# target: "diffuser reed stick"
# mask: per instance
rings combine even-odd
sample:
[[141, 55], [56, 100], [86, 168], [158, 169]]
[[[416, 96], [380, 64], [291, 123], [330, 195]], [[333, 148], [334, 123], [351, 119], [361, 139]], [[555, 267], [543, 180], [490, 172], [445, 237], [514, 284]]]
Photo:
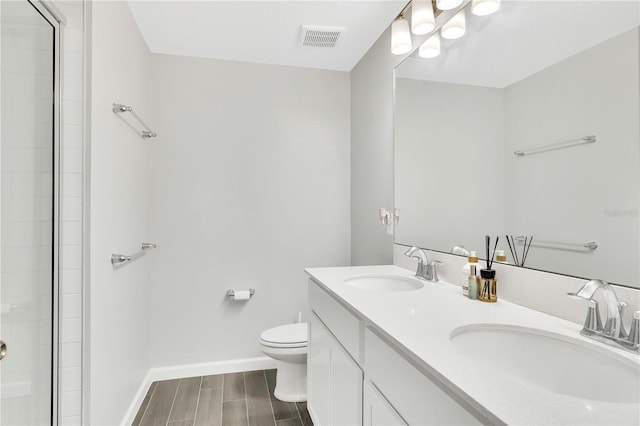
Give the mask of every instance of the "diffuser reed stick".
[[508, 244], [512, 257], [512, 258], [515, 262], [516, 259], [516, 256], [510, 240], [509, 235], [506, 235], [507, 240]]
[[524, 266], [526, 259], [527, 255], [528, 257], [529, 249], [530, 249], [533, 238], [533, 236], [531, 236], [529, 240], [529, 243], [527, 247], [526, 244], [526, 239], [525, 242], [525, 247], [526, 251], [523, 252], [523, 256], [522, 266]]
[[[512, 235], [506, 235], [507, 241], [513, 258], [516, 266], [523, 267], [528, 256], [529, 251], [533, 240], [533, 236], [527, 237], [528, 236], [521, 237], [523, 236], [516, 237]], [[523, 248], [521, 256], [518, 256], [518, 253], [516, 241], [522, 241], [522, 238], [524, 238], [523, 244]]]

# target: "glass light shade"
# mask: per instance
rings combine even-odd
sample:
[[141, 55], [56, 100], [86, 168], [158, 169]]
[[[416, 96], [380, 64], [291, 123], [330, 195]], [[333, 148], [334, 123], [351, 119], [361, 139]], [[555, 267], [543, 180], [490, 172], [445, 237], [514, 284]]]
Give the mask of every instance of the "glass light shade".
[[465, 34], [466, 26], [466, 22], [464, 8], [446, 23], [442, 26], [441, 31], [441, 36], [446, 39], [456, 39], [461, 37]]
[[448, 10], [453, 9], [457, 7], [462, 4], [463, 0], [436, 0], [436, 7], [441, 10]]
[[441, 50], [440, 45], [440, 38], [438, 33], [435, 34], [428, 38], [419, 48], [418, 52], [420, 57], [425, 58], [432, 58], [436, 57], [440, 54]]
[[414, 34], [419, 35], [427, 34], [435, 29], [435, 19], [431, 0], [412, 0], [412, 6], [411, 29]]
[[497, 11], [500, 7], [501, 0], [473, 0], [471, 9], [473, 14], [479, 16], [484, 16], [489, 15]]
[[401, 55], [410, 52], [412, 48], [411, 36], [409, 28], [409, 22], [403, 17], [397, 19], [392, 23], [391, 40], [391, 50], [393, 55]]

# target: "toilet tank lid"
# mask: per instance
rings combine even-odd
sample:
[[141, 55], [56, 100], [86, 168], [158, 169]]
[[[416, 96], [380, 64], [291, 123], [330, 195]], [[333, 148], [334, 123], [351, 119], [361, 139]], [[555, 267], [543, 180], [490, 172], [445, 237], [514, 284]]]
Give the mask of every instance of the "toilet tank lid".
[[274, 343], [306, 343], [308, 340], [307, 323], [295, 323], [275, 327], [268, 329], [261, 333], [260, 338], [262, 341]]

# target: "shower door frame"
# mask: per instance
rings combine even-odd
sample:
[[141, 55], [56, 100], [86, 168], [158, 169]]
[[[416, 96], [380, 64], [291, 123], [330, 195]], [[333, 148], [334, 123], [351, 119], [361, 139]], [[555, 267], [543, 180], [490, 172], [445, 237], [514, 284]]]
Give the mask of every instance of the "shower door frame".
[[51, 304], [52, 325], [51, 330], [51, 402], [50, 407], [51, 425], [58, 426], [59, 400], [59, 314], [59, 270], [60, 246], [59, 242], [60, 232], [60, 175], [61, 171], [60, 164], [60, 143], [61, 137], [60, 133], [61, 89], [61, 27], [64, 23], [64, 19], [58, 10], [51, 2], [44, 0], [25, 0], [53, 27], [53, 102], [52, 149], [52, 180], [53, 184], [52, 193], [52, 256], [51, 260], [52, 272], [51, 289], [52, 293]]

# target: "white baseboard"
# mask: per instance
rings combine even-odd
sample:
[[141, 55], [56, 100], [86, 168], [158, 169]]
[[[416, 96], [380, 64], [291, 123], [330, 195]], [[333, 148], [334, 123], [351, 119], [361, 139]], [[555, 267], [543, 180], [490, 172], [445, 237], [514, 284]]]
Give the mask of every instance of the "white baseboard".
[[276, 360], [265, 356], [263, 357], [249, 358], [243, 359], [204, 363], [192, 364], [164, 367], [152, 368], [150, 370], [151, 381], [166, 380], [189, 377], [249, 371], [276, 368]]
[[181, 378], [249, 371], [268, 369], [276, 368], [276, 362], [273, 358], [266, 357], [261, 357], [204, 363], [181, 365], [164, 367], [152, 368], [146, 374], [134, 398], [121, 423], [123, 425], [131, 425], [137, 413], [143, 402], [149, 388], [154, 381], [176, 379]]
[[143, 402], [152, 382], [151, 377], [151, 371], [148, 371], [143, 380], [137, 392], [124, 417], [120, 423], [122, 425], [132, 425], [136, 415]]

